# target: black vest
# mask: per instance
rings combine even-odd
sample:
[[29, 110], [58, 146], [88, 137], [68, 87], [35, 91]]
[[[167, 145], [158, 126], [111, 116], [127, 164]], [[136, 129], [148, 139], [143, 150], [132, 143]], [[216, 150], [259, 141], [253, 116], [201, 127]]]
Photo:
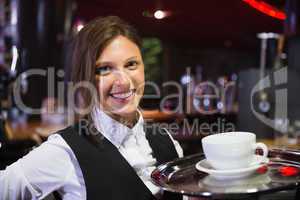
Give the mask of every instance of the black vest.
[[[71, 148], [77, 159], [81, 168], [85, 182], [87, 198], [89, 200], [98, 200], [99, 198], [107, 200], [152, 200], [156, 199], [138, 176], [135, 171], [120, 153], [117, 148], [98, 132], [92, 123], [85, 124], [79, 123], [59, 132], [64, 139]], [[171, 160], [178, 158], [178, 155], [172, 141], [166, 132], [152, 127], [145, 130], [147, 140], [153, 151], [153, 155], [156, 159], [158, 165]], [[163, 199], [166, 200], [177, 200], [182, 199], [182, 196], [176, 195], [166, 192], [165, 191]]]

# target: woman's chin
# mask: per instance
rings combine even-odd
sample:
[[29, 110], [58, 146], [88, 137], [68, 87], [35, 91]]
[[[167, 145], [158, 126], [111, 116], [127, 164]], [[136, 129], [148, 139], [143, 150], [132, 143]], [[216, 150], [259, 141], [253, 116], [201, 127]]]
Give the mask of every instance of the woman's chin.
[[[121, 104], [118, 102], [112, 101], [108, 101], [108, 104], [107, 104], [101, 108], [108, 113], [111, 113], [113, 116], [114, 114], [116, 118], [120, 118], [120, 117], [124, 119], [132, 119], [136, 118], [137, 111], [138, 107], [138, 103], [136, 103], [135, 99], [131, 99], [131, 101]], [[111, 100], [110, 98], [109, 100]]]
[[133, 108], [127, 109], [129, 108], [122, 110], [124, 109], [117, 109], [112, 112], [114, 114], [119, 116], [123, 118], [131, 118], [135, 116], [136, 116], [137, 108], [135, 108], [137, 107]]
[[123, 104], [113, 102], [113, 101], [111, 102], [109, 107], [111, 108], [112, 113], [114, 113], [121, 116], [129, 116], [135, 114], [137, 110], [137, 106], [135, 102], [134, 103], [134, 99], [129, 99], [131, 100]]

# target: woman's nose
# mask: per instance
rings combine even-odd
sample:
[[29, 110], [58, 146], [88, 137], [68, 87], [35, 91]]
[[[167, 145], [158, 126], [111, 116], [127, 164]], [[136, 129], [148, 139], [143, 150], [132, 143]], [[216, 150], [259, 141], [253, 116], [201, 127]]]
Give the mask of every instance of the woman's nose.
[[115, 77], [114, 84], [117, 85], [130, 85], [131, 80], [129, 75], [125, 72], [120, 70], [119, 71], [115, 71], [115, 75], [114, 73]]

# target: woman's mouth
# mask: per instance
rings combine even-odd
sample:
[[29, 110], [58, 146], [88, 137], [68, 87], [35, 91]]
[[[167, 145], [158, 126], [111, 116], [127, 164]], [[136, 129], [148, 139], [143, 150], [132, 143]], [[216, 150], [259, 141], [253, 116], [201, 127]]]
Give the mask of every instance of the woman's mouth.
[[135, 89], [131, 89], [131, 90], [124, 92], [126, 91], [122, 92], [124, 91], [118, 92], [110, 93], [110, 96], [115, 99], [120, 100], [126, 100], [130, 98], [130, 97], [134, 95], [135, 91]]

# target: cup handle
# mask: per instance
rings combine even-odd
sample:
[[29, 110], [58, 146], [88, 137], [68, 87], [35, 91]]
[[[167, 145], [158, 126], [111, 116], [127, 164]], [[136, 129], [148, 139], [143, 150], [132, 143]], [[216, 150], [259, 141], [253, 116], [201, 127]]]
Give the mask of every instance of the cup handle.
[[263, 153], [263, 157], [267, 157], [268, 155], [268, 147], [263, 143], [256, 143], [255, 142], [254, 147], [255, 150], [259, 148], [260, 149], [262, 149]]

